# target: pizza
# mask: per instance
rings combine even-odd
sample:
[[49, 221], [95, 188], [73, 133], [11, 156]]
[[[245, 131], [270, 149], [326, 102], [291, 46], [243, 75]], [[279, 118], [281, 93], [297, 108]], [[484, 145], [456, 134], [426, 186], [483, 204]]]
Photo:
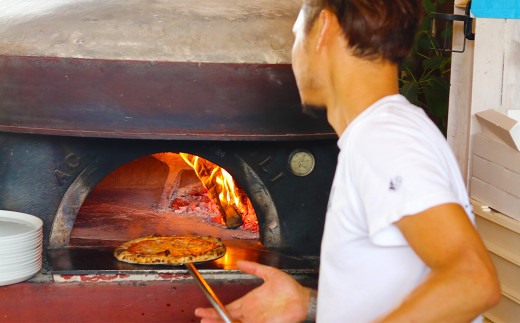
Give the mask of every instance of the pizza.
[[114, 250], [114, 256], [119, 260], [124, 262], [140, 264], [168, 264], [179, 265], [187, 263], [207, 261], [216, 259], [221, 257], [225, 254], [226, 250], [225, 246], [220, 239], [207, 236], [166, 236], [153, 235], [145, 237], [139, 238], [125, 242]]

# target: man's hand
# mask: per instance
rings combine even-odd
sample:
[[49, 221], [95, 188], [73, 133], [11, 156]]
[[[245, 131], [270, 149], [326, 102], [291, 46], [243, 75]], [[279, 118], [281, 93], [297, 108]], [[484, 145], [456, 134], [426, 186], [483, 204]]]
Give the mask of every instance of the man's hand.
[[[243, 323], [256, 323], [267, 322], [274, 323], [278, 322], [283, 323], [304, 321], [306, 317], [310, 298], [310, 290], [300, 284], [289, 275], [275, 268], [246, 261], [239, 261], [237, 264], [239, 269], [245, 273], [254, 275], [264, 280], [262, 285], [254, 289], [241, 298], [236, 300], [228, 305], [226, 307], [234, 320], [238, 320]], [[195, 315], [202, 318], [201, 323], [211, 323], [222, 322], [217, 312], [212, 308], [196, 308]]]

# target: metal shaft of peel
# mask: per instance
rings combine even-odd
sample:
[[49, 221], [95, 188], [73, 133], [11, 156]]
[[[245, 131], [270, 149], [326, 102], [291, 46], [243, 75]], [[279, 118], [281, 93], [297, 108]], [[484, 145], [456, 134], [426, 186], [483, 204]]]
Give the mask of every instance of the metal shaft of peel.
[[219, 314], [223, 320], [227, 323], [233, 323], [231, 316], [224, 306], [217, 297], [211, 288], [192, 263], [186, 263], [185, 265], [191, 275], [195, 280], [206, 296], [210, 302]]

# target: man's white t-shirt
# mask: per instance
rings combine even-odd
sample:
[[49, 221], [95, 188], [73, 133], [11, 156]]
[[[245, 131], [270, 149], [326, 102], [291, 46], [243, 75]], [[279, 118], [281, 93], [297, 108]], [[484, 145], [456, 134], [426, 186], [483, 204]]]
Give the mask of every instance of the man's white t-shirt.
[[457, 203], [462, 205], [472, 222], [474, 221], [471, 205], [456, 161], [444, 137], [423, 110], [411, 104], [402, 95], [391, 95], [380, 100], [362, 112], [347, 128], [338, 140], [340, 150], [337, 167], [330, 197], [321, 249], [321, 258], [318, 292], [317, 322], [368, 322], [394, 309], [425, 277], [429, 269], [412, 250], [394, 223], [404, 216], [416, 214], [434, 206], [446, 203]]

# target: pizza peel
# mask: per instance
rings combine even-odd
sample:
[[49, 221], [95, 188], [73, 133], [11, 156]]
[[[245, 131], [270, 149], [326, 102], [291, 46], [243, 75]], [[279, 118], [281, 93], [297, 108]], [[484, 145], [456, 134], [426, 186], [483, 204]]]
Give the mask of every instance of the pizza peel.
[[210, 302], [215, 309], [224, 321], [226, 323], [238, 323], [238, 321], [233, 321], [229, 313], [209, 285], [196, 268], [193, 263], [189, 262], [184, 264], [189, 272], [199, 286]]
[[[239, 323], [239, 321], [233, 321], [229, 313], [209, 285], [201, 275], [194, 265], [195, 263], [199, 263], [203, 261], [196, 261], [184, 260], [186, 261], [174, 263], [177, 265], [184, 265], [197, 284], [201, 289], [217, 312], [224, 321], [226, 323]], [[114, 255], [115, 255], [117, 259], [122, 260], [117, 257], [122, 249], [118, 253], [118, 249], [121, 248], [127, 244], [135, 240], [132, 240], [123, 244], [114, 251]], [[225, 246], [224, 251], [221, 255], [220, 253], [216, 258], [210, 259], [213, 260], [222, 257], [225, 253]], [[154, 265], [154, 263], [146, 263], [149, 265]], [[159, 237], [159, 235], [152, 235], [155, 237]], [[160, 263], [164, 265], [168, 263]], [[148, 236], [143, 238], [149, 238]], [[143, 239], [141, 238], [137, 240]]]

